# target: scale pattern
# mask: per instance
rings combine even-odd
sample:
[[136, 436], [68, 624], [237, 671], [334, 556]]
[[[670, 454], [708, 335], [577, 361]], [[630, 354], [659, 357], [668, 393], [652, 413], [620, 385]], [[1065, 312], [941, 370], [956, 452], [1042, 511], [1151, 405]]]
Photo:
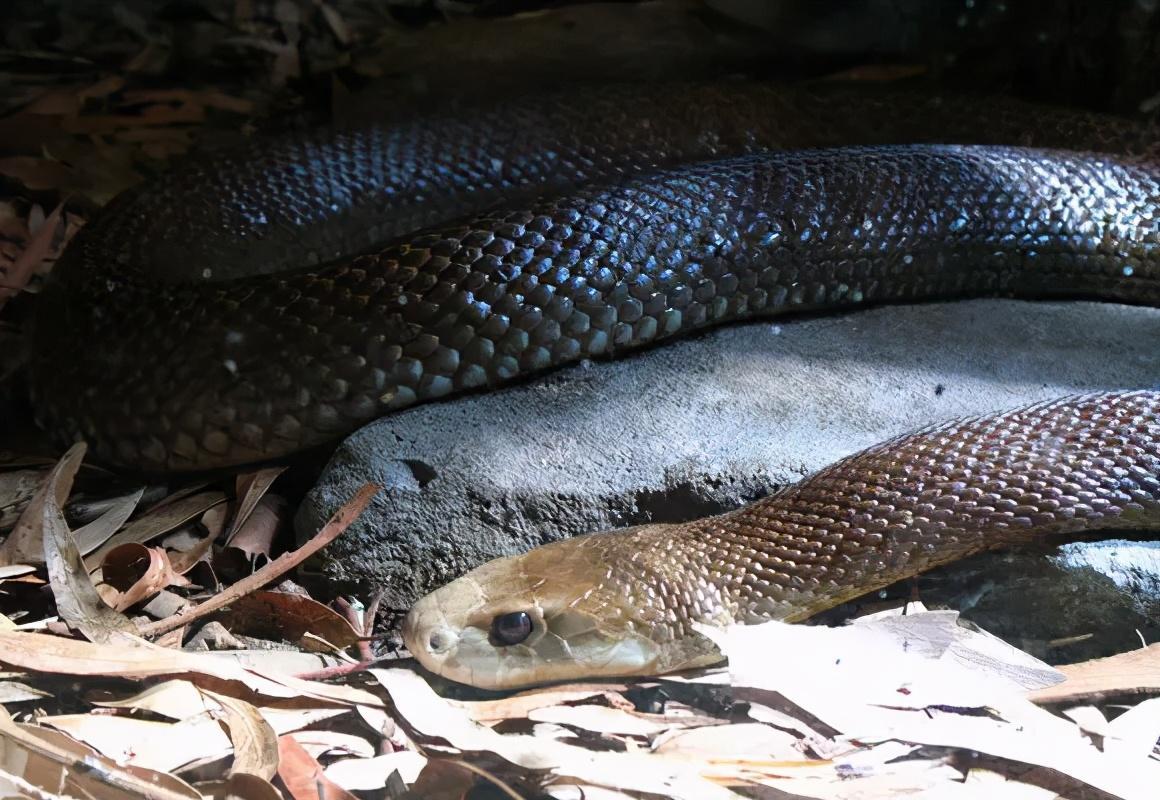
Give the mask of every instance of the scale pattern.
[[[1033, 542], [1052, 535], [1154, 529], [1160, 522], [1160, 391], [1136, 391], [1075, 396], [1012, 411], [949, 422], [897, 438], [848, 457], [786, 489], [734, 512], [678, 524], [656, 524], [563, 540], [483, 566], [418, 601], [402, 625], [408, 647], [426, 667], [452, 679], [489, 688], [506, 688], [558, 680], [660, 673], [721, 659], [713, 645], [696, 631], [695, 624], [753, 623], [771, 619], [794, 622], [883, 586], [984, 550]], [[497, 646], [487, 636], [493, 618], [520, 609], [535, 615], [535, 630], [525, 645]]]
[[[117, 201], [70, 246], [38, 304], [30, 377], [40, 421], [64, 439], [85, 438], [99, 460], [150, 473], [199, 470], [273, 458], [334, 440], [384, 413], [461, 391], [486, 387], [583, 358], [607, 356], [712, 324], [800, 310], [979, 295], [1082, 296], [1148, 304], [1157, 300], [1157, 138], [1125, 122], [992, 105], [981, 107], [899, 95], [883, 98], [742, 84], [734, 87], [673, 87], [652, 93], [623, 89], [513, 103], [463, 116], [300, 137], [185, 167]], [[851, 141], [966, 140], [972, 130], [991, 140], [1115, 150], [1135, 155], [1114, 157], [976, 146], [890, 146], [777, 154], [769, 149]], [[400, 233], [461, 212], [461, 221]]]

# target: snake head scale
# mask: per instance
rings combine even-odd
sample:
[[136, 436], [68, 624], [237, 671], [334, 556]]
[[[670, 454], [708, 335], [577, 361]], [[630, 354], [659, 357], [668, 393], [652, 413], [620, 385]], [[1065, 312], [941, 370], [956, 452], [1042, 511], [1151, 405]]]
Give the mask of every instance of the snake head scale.
[[[506, 688], [581, 678], [616, 677], [659, 673], [716, 662], [721, 658], [706, 639], [688, 633], [684, 620], [665, 612], [666, 604], [655, 602], [671, 576], [655, 574], [658, 560], [625, 560], [623, 548], [610, 548], [626, 531], [555, 542], [522, 555], [494, 560], [418, 600], [405, 618], [402, 631], [408, 649], [426, 669], [450, 679], [482, 688]], [[665, 526], [645, 526], [632, 532], [647, 538]], [[646, 593], [653, 602], [642, 602]]]

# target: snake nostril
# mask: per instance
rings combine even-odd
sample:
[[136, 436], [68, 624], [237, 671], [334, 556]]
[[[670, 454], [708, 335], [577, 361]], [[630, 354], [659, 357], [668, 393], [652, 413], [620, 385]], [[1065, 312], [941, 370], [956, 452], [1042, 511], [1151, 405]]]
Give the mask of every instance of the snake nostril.
[[450, 631], [446, 629], [437, 629], [430, 634], [428, 641], [428, 650], [434, 654], [440, 654], [450, 649], [454, 643], [456, 639], [455, 635]]

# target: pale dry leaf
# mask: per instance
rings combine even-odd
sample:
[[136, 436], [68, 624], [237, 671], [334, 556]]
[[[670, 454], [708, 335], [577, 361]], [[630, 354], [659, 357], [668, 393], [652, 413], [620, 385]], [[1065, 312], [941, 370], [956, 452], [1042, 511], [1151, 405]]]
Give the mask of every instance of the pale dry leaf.
[[278, 771], [279, 748], [277, 735], [270, 724], [253, 705], [242, 700], [208, 690], [202, 689], [204, 695], [220, 705], [223, 715], [222, 720], [227, 727], [234, 752], [229, 777], [239, 774], [253, 775], [265, 780], [271, 779]]
[[146, 720], [133, 717], [102, 714], [69, 714], [42, 718], [40, 722], [87, 744], [104, 755], [122, 764], [130, 764], [161, 772], [171, 773], [189, 764], [226, 757], [232, 750], [230, 739], [217, 721], [208, 714], [176, 722]]
[[28, 575], [36, 571], [36, 567], [26, 564], [9, 564], [0, 566], [0, 581], [16, 578]]
[[[223, 758], [234, 752], [235, 742], [242, 742], [242, 771], [264, 771], [272, 766], [269, 740], [304, 725], [308, 725], [344, 713], [344, 709], [323, 708], [307, 709], [283, 709], [275, 708], [253, 710], [258, 715], [252, 723], [237, 719], [238, 732], [234, 739], [225, 731], [217, 713], [197, 714], [176, 722], [154, 721], [125, 716], [79, 714], [45, 717], [41, 722], [88, 744], [98, 751], [122, 763], [168, 772], [190, 765]], [[219, 707], [243, 702], [220, 695], [213, 698]], [[257, 741], [247, 742], [249, 736], [258, 736]], [[227, 718], [230, 723], [236, 720], [231, 712]], [[268, 732], [262, 736], [256, 734], [263, 729]]]
[[612, 703], [617, 696], [606, 686], [595, 686], [588, 688], [576, 688], [569, 686], [564, 688], [558, 687], [547, 687], [531, 690], [507, 697], [478, 701], [450, 701], [466, 710], [470, 718], [479, 722], [496, 722], [508, 719], [525, 719], [531, 711], [538, 708], [579, 702], [593, 698], [600, 698], [606, 703]]
[[551, 722], [599, 733], [646, 737], [656, 735], [675, 728], [690, 727], [678, 721], [657, 716], [630, 712], [626, 710], [590, 704], [580, 705], [562, 705], [532, 709], [526, 717], [535, 722]]
[[[980, 709], [1014, 704], [1022, 708], [1023, 687], [1004, 670], [994, 670], [945, 656], [945, 647], [929, 647], [930, 640], [896, 636], [897, 631], [883, 626], [893, 620], [887, 619], [835, 628], [769, 622], [753, 626], [733, 626], [725, 630], [698, 628], [729, 655], [734, 685], [776, 691], [832, 727], [847, 733], [851, 727], [870, 725], [875, 718], [889, 721], [891, 708], [921, 709], [932, 705]], [[931, 623], [958, 628], [952, 617], [934, 612], [938, 617]], [[793, 659], [768, 659], [769, 652], [795, 652]]]
[[334, 719], [351, 712], [347, 708], [324, 704], [313, 698], [300, 698], [295, 701], [276, 701], [276, 705], [258, 707], [260, 714], [278, 735], [296, 734], [306, 728], [326, 720]]
[[50, 494], [59, 508], [66, 502], [74, 478], [83, 460], [86, 448], [82, 443], [71, 447], [45, 476], [44, 481], [5, 540], [0, 546], [0, 565], [21, 564], [44, 564], [43, 527], [43, 507]]
[[370, 669], [370, 673], [387, 689], [400, 715], [420, 733], [445, 740], [458, 750], [490, 752], [515, 764], [531, 769], [543, 769], [595, 784], [692, 800], [737, 799], [736, 794], [705, 779], [701, 774], [704, 765], [642, 753], [617, 753], [595, 752], [561, 742], [525, 735], [503, 735], [470, 719], [465, 710], [454, 707], [436, 695], [427, 683], [410, 669]]
[[239, 499], [237, 512], [230, 526], [226, 544], [231, 544], [233, 539], [242, 528], [262, 498], [281, 474], [285, 471], [286, 466], [277, 466], [259, 469], [255, 472], [239, 475], [236, 480], [236, 494]]
[[[44, 560], [58, 615], [71, 628], [79, 631], [93, 642], [110, 642], [122, 635], [135, 633], [136, 628], [127, 617], [105, 604], [99, 595], [85, 568], [54, 491], [50, 489], [29, 506], [30, 511], [39, 508], [41, 516]], [[62, 476], [76, 469], [63, 462], [49, 474], [48, 484], [51, 488]], [[77, 464], [84, 453], [83, 446], [74, 446], [69, 455], [75, 453]], [[71, 474], [66, 480], [71, 486]]]
[[632, 795], [622, 792], [588, 784], [557, 784], [545, 788], [546, 794], [556, 800], [639, 800], [638, 795]]
[[175, 679], [160, 682], [134, 695], [116, 700], [105, 700], [93, 701], [94, 705], [111, 708], [137, 709], [178, 721], [209, 713], [215, 706], [207, 700], [194, 684], [188, 681]]
[[180, 526], [226, 500], [225, 494], [218, 491], [210, 491], [183, 498], [175, 502], [151, 509], [142, 516], [125, 526], [96, 550], [85, 556], [85, 567], [91, 571], [98, 568], [109, 551], [121, 544], [130, 543], [144, 544], [159, 536]]
[[979, 797], [985, 796], [989, 800], [1059, 800], [1059, 795], [1052, 789], [1018, 781], [1003, 773], [987, 769], [971, 768], [962, 783], [962, 787]]
[[802, 760], [803, 753], [797, 736], [761, 723], [737, 723], [728, 725], [672, 730], [659, 736], [653, 741], [652, 748], [653, 752], [690, 758], [749, 759], [759, 758], [774, 761]]
[[318, 758], [324, 755], [343, 755], [354, 756], [360, 759], [369, 759], [375, 756], [376, 748], [364, 737], [332, 730], [298, 730], [290, 733], [299, 744], [303, 746], [312, 757]]
[[[1104, 791], [1135, 798], [1141, 795], [1131, 787], [1141, 781], [1160, 781], [1160, 763], [1115, 758], [1096, 749], [1073, 724], [1031, 705], [1004, 675], [997, 675], [940, 658], [933, 661], [918, 654], [923, 648], [908, 649], [905, 642], [878, 635], [874, 630], [856, 625], [835, 629], [771, 624], [710, 632], [730, 656], [730, 669], [737, 684], [778, 692], [847, 736], [862, 742], [894, 741], [966, 749], [1053, 769]], [[970, 715], [942, 711], [939, 707], [976, 708], [996, 716]], [[798, 658], [772, 661], [765, 655], [770, 652], [795, 652]]]
[[419, 753], [412, 750], [405, 750], [369, 758], [350, 758], [335, 762], [324, 769], [326, 776], [335, 783], [349, 791], [360, 791], [373, 792], [384, 788], [392, 774], [397, 772], [404, 783], [409, 785], [415, 782], [422, 770], [426, 766], [428, 759]]
[[928, 657], [948, 660], [977, 671], [1000, 676], [1014, 685], [1030, 690], [1051, 686], [1063, 682], [1064, 676], [1058, 670], [985, 631], [965, 628], [958, 624], [959, 614], [955, 611], [917, 611], [914, 603], [909, 603], [906, 614], [885, 616], [877, 620], [858, 619], [855, 624], [891, 634], [898, 641], [903, 642], [908, 650], [920, 652]]
[[116, 533], [134, 512], [145, 491], [145, 487], [141, 487], [135, 491], [116, 499], [106, 512], [96, 519], [73, 531], [74, 538], [82, 555], [88, 555], [99, 547]]
[[[92, 798], [96, 800], [140, 800], [143, 796], [155, 800], [200, 800], [201, 795], [179, 779], [170, 775], [118, 764], [81, 743], [53, 730], [14, 723], [6, 710], [0, 707], [0, 767], [10, 775], [18, 776], [50, 797], [62, 796]], [[0, 790], [12, 792], [12, 787], [0, 777]], [[28, 796], [18, 790], [13, 796]]]
[[174, 573], [178, 575], [184, 575], [194, 568], [200, 562], [207, 559], [217, 536], [212, 532], [196, 542], [193, 546], [183, 550], [171, 552], [169, 556], [170, 565]]
[[129, 679], [187, 676], [194, 681], [200, 674], [223, 680], [237, 680], [253, 691], [269, 697], [282, 698], [308, 697], [348, 705], [382, 706], [382, 702], [374, 694], [352, 687], [308, 681], [275, 672], [268, 674], [244, 666], [228, 654], [192, 653], [159, 647], [139, 638], [124, 637], [114, 645], [103, 645], [37, 633], [0, 631], [0, 661], [21, 669], [79, 676], [116, 675]]
[[[862, 800], [894, 798], [921, 798], [925, 800], [979, 800], [979, 795], [957, 792], [958, 783], [961, 779], [961, 772], [941, 760], [924, 759], [883, 765], [880, 770], [862, 774], [836, 770], [833, 766], [808, 766], [797, 768], [786, 766], [769, 767], [766, 774], [756, 768], [744, 774], [752, 783], [772, 789], [776, 792], [775, 797], [812, 798], [819, 800]], [[950, 795], [940, 794], [948, 787], [953, 791]]]
[[53, 697], [50, 693], [16, 680], [2, 680], [0, 684], [0, 705], [38, 700], [42, 700], [47, 697]]
[[1089, 706], [1079, 706], [1063, 709], [1061, 713], [1077, 724], [1083, 732], [1106, 738], [1108, 734], [1108, 722], [1102, 711], [1096, 707], [1088, 705]]
[[6, 529], [15, 523], [19, 516], [20, 511], [31, 499], [41, 485], [46, 473], [46, 471], [28, 469], [0, 472], [0, 530]]
[[1110, 722], [1107, 727], [1107, 735], [1104, 742], [1104, 750], [1109, 753], [1128, 758], [1146, 758], [1154, 752], [1160, 739], [1160, 698], [1153, 698], [1144, 701], [1129, 709]]

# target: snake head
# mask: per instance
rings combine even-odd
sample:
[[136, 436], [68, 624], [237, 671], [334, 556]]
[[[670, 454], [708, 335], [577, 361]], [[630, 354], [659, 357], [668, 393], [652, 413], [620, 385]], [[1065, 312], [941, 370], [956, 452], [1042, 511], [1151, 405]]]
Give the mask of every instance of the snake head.
[[[492, 561], [420, 599], [402, 622], [406, 646], [426, 669], [453, 680], [486, 689], [505, 689], [539, 683], [586, 678], [655, 674], [720, 659], [706, 654], [705, 641], [695, 634], [688, 638], [671, 609], [656, 600], [665, 593], [658, 583], [665, 577], [650, 574], [647, 565], [626, 557], [624, 533], [598, 534], [557, 542], [521, 555]], [[688, 650], [673, 638], [694, 642], [692, 651], [674, 661], [673, 654]]]

